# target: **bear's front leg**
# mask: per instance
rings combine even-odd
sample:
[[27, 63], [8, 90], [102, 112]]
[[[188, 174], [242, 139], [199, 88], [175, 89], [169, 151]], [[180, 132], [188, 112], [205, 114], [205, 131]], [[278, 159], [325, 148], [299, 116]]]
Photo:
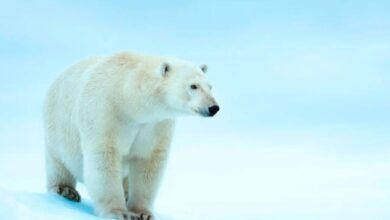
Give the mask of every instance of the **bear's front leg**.
[[[139, 132], [138, 135], [133, 144], [131, 154], [132, 157], [129, 162], [128, 187], [128, 197], [127, 206], [129, 210], [138, 213], [145, 213], [149, 215], [147, 219], [152, 219], [152, 212], [154, 203], [166, 165], [174, 127], [174, 120], [164, 120], [157, 124], [142, 128]], [[151, 151], [144, 151], [141, 149], [151, 149]]]
[[167, 154], [167, 149], [159, 148], [154, 150], [150, 158], [133, 158], [130, 162], [129, 174], [128, 181], [129, 181], [128, 188], [128, 197], [127, 206], [130, 211], [137, 213], [144, 213], [148, 215], [146, 219], [154, 219], [152, 211], [153, 209], [153, 204], [157, 194], [162, 177], [163, 172], [165, 167]]
[[[90, 196], [94, 203], [96, 212], [99, 216], [107, 218], [135, 220], [142, 220], [143, 218], [138, 214], [128, 211], [125, 203], [124, 190], [123, 192], [121, 173], [121, 158], [116, 149], [108, 144], [104, 147], [96, 147], [91, 149], [98, 149], [96, 150], [87, 150], [84, 154], [84, 178], [85, 184]], [[92, 148], [86, 147], [88, 149]]]

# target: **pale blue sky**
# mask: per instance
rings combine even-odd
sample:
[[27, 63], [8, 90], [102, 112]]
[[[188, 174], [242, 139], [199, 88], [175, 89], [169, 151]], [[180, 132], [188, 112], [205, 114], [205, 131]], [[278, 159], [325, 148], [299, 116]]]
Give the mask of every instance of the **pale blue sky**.
[[215, 122], [192, 120], [195, 128], [203, 129], [205, 123], [213, 129], [229, 132], [253, 132], [276, 129], [303, 130], [319, 129], [328, 132], [338, 132], [371, 133], [385, 137], [389, 133], [390, 87], [390, 1], [184, 1], [145, 2], [131, 1], [91, 1], [10, 1], [2, 3], [0, 10], [0, 88], [1, 120], [10, 122], [39, 119], [42, 98], [50, 82], [68, 65], [84, 57], [99, 54], [109, 54], [118, 50], [129, 49], [150, 53], [170, 55], [209, 65], [209, 76], [221, 105], [222, 110]]

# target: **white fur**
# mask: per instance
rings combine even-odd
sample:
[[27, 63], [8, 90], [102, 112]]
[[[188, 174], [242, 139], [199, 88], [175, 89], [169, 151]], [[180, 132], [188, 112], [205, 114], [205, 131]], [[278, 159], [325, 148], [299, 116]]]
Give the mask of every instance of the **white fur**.
[[[197, 67], [188, 62], [171, 58], [152, 56], [124, 52], [108, 57], [99, 57], [87, 59], [72, 66], [61, 75], [52, 85], [48, 92], [45, 105], [46, 155], [47, 185], [49, 192], [61, 185], [75, 187], [77, 181], [84, 182], [95, 205], [96, 212], [101, 216], [121, 219], [124, 213], [130, 212], [151, 214], [154, 201], [166, 162], [172, 137], [176, 117], [180, 115], [201, 113], [216, 104], [204, 75], [205, 67]], [[198, 89], [194, 90], [190, 88], [191, 84], [196, 84]], [[129, 197], [128, 203], [125, 202], [125, 192]]]

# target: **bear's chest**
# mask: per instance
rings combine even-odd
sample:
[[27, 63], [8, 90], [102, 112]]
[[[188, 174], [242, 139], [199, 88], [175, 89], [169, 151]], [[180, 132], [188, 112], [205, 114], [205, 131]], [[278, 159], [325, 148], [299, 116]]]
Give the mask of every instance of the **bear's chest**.
[[119, 152], [122, 157], [126, 157], [130, 154], [130, 150], [138, 134], [140, 129], [140, 125], [123, 125], [121, 126], [120, 126], [117, 132], [117, 148]]
[[128, 158], [132, 158], [136, 157], [141, 158], [148, 158], [153, 151], [157, 143], [157, 134], [156, 127], [154, 123], [148, 123], [144, 124], [140, 124], [126, 125], [121, 126], [117, 136], [117, 145], [119, 152], [122, 157]]

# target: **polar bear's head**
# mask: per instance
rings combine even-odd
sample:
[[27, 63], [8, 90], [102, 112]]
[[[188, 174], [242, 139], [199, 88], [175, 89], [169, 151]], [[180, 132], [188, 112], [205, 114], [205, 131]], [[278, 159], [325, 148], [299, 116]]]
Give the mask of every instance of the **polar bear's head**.
[[196, 66], [190, 63], [184, 62], [174, 62], [172, 63], [166, 62], [161, 64], [158, 70], [159, 74], [163, 77], [164, 99], [166, 104], [172, 109], [179, 113], [200, 115], [206, 117], [212, 117], [219, 111], [219, 107], [211, 92], [212, 86], [207, 82], [206, 77], [207, 65]]

